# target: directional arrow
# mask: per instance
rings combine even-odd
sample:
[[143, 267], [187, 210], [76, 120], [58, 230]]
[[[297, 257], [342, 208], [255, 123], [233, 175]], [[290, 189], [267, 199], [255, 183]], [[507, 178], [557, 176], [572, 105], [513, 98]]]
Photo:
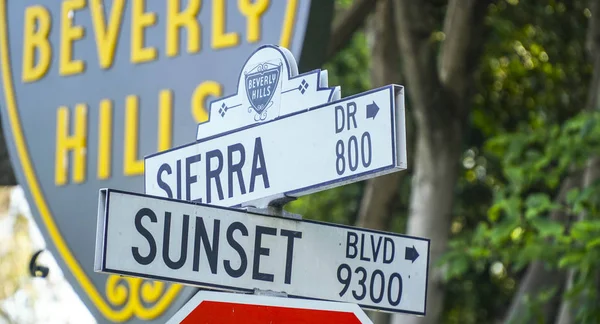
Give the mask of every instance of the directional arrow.
[[419, 256], [419, 254], [413, 244], [413, 247], [406, 247], [405, 252], [405, 260], [411, 260], [413, 264], [414, 262]]
[[380, 110], [377, 104], [373, 101], [372, 104], [369, 104], [365, 107], [367, 108], [366, 112], [366, 116], [367, 120], [369, 118], [375, 119], [376, 116], [379, 110]]

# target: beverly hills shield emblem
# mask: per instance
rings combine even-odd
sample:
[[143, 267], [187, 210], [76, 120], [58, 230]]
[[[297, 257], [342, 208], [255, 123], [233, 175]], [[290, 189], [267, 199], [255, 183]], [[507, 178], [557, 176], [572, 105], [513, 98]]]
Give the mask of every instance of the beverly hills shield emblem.
[[[300, 70], [317, 68], [329, 34], [320, 26], [329, 26], [334, 1], [276, 0], [203, 1], [199, 0], [160, 1], [128, 0], [11, 1], [0, 0], [0, 109], [4, 134], [18, 181], [25, 191], [33, 213], [49, 247], [70, 283], [99, 323], [119, 322], [132, 323], [165, 323], [198, 289], [128, 277], [108, 276], [93, 271], [98, 189], [106, 187], [143, 192], [143, 156], [188, 143], [191, 136], [196, 136], [197, 125], [209, 119], [205, 108], [209, 102], [237, 89], [240, 68], [229, 64], [244, 59], [262, 44], [271, 43], [287, 47], [300, 61]], [[259, 118], [269, 110], [269, 85], [280, 77], [277, 67], [269, 66], [246, 79], [257, 86], [256, 96], [251, 100], [252, 112]]]
[[245, 74], [246, 86], [246, 93], [251, 105], [249, 112], [253, 109], [257, 114], [254, 120], [264, 120], [266, 117], [266, 111], [269, 106], [273, 104], [272, 99], [277, 87], [282, 67], [282, 62], [275, 64], [271, 62], [261, 62]]

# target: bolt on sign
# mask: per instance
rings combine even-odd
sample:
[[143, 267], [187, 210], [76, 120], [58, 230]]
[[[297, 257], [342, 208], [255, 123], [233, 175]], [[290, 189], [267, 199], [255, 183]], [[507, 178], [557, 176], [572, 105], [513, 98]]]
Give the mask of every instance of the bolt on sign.
[[144, 156], [187, 143], [199, 123], [208, 120], [207, 103], [237, 89], [238, 68], [229, 68], [230, 62], [238, 62], [263, 43], [274, 43], [287, 47], [300, 61], [300, 69], [316, 68], [324, 52], [334, 1], [276, 0], [185, 0], [163, 1], [125, 0], [12, 1], [0, 0], [0, 46], [1, 88], [0, 101], [2, 124], [13, 165], [19, 182], [25, 190], [35, 218], [67, 278], [98, 322], [164, 323], [198, 290], [174, 284], [93, 273], [97, 191], [103, 187], [137, 190], [143, 187]]

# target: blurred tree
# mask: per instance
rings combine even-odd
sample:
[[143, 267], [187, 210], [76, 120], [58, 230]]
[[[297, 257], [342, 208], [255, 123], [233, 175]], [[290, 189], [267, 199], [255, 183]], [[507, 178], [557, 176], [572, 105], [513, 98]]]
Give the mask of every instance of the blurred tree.
[[[474, 102], [475, 108], [472, 117], [475, 138], [493, 136], [480, 151], [464, 160], [474, 180], [483, 168], [485, 181], [495, 197], [486, 220], [476, 221], [474, 225], [461, 223], [465, 230], [453, 239], [451, 252], [445, 256], [453, 260], [448, 274], [451, 281], [462, 281], [474, 272], [480, 274], [487, 271], [505, 288], [502, 295], [513, 295], [510, 307], [495, 312], [497, 318], [504, 318], [507, 323], [521, 322], [572, 323], [573, 317], [565, 322], [559, 319], [559, 305], [562, 297], [565, 310], [572, 294], [579, 295], [577, 288], [596, 286], [590, 278], [579, 280], [579, 285], [565, 286], [563, 281], [571, 260], [582, 262], [573, 267], [587, 274], [587, 257], [595, 258], [594, 245], [589, 245], [587, 235], [593, 232], [593, 222], [573, 225], [574, 215], [585, 211], [592, 220], [597, 213], [593, 196], [600, 196], [591, 186], [580, 196], [578, 187], [586, 160], [598, 151], [598, 137], [595, 114], [580, 112], [586, 107], [596, 107], [596, 71], [590, 86], [591, 65], [586, 61], [585, 40], [589, 17], [595, 18], [586, 1], [550, 1], [539, 3], [512, 1], [503, 1], [494, 6], [490, 16], [496, 40], [487, 44], [496, 48], [484, 57], [477, 84], [480, 88]], [[597, 306], [592, 288], [577, 302], [576, 322], [595, 323], [599, 321], [593, 311]], [[588, 246], [584, 258], [576, 246]], [[561, 310], [561, 314], [575, 314]], [[480, 158], [487, 163], [475, 162]], [[592, 64], [597, 54], [592, 54]]]
[[[436, 260], [446, 248], [455, 181], [458, 175], [458, 161], [462, 151], [463, 126], [468, 106], [470, 84], [485, 28], [481, 28], [488, 1], [451, 1], [447, 9], [441, 1], [414, 2], [410, 1], [382, 1], [378, 5], [369, 34], [371, 38], [371, 87], [389, 83], [400, 83], [400, 64], [404, 65], [403, 74], [407, 85], [408, 111], [413, 113], [417, 143], [414, 152], [414, 164], [409, 172], [382, 177], [367, 181], [357, 219], [359, 225], [374, 228], [392, 228], [396, 230], [404, 230], [402, 223], [394, 222], [392, 217], [400, 206], [405, 211], [409, 205], [401, 206], [398, 188], [405, 185], [404, 179], [412, 180], [409, 234], [435, 238], [432, 242], [432, 260]], [[367, 79], [369, 74], [357, 65], [348, 75], [338, 68], [353, 62], [364, 49], [352, 46], [343, 50], [334, 58], [329, 70], [339, 78], [343, 90], [357, 83], [354, 79]], [[428, 295], [428, 320], [435, 322], [439, 317], [442, 307], [443, 293], [440, 274], [431, 276]], [[333, 194], [333, 190], [301, 199], [291, 205], [292, 210], [303, 203], [312, 206], [302, 210], [313, 215], [322, 215], [323, 208], [316, 203], [317, 198]], [[404, 319], [408, 322], [422, 319], [411, 316]], [[341, 208], [347, 208], [347, 200], [339, 203]], [[349, 188], [334, 189], [338, 192], [348, 192]], [[440, 31], [446, 14], [444, 32]], [[440, 61], [439, 70], [436, 63], [439, 57]], [[362, 36], [355, 34], [354, 41]], [[414, 178], [404, 176], [414, 173]], [[401, 195], [408, 195], [405, 189]]]
[[[591, 19], [588, 30], [586, 48], [589, 52], [590, 59], [594, 65], [593, 76], [589, 89], [589, 93], [586, 106], [586, 109], [591, 112], [595, 111], [600, 112], [600, 3], [597, 1], [590, 1], [590, 7]], [[582, 190], [589, 190], [594, 188], [600, 178], [600, 155], [590, 155], [584, 168], [582, 178]], [[567, 297], [563, 299], [556, 324], [567, 324], [574, 323], [576, 318], [586, 317], [577, 312], [571, 299]], [[581, 269], [570, 269], [567, 276], [566, 287], [569, 291], [573, 291], [575, 286], [591, 281], [586, 276], [586, 268]], [[599, 270], [595, 269], [591, 273], [593, 289], [587, 297], [588, 300], [591, 296], [598, 297]], [[594, 212], [587, 208], [579, 212], [578, 220], [582, 222], [594, 219]], [[598, 306], [597, 302], [590, 305], [591, 307]], [[582, 305], [589, 305], [584, 299]], [[589, 317], [599, 319], [593, 315]], [[596, 191], [596, 195], [600, 194]], [[580, 274], [580, 278], [576, 277]]]
[[[434, 265], [447, 248], [455, 190], [459, 169], [459, 161], [463, 148], [463, 141], [472, 93], [473, 72], [478, 64], [485, 33], [488, 29], [485, 20], [490, 1], [462, 0], [450, 0], [447, 4], [439, 1], [418, 1], [394, 1], [396, 30], [409, 106], [415, 121], [415, 144], [412, 181], [407, 231], [409, 235], [431, 238], [430, 259]], [[431, 268], [428, 286], [427, 315], [423, 317], [394, 315], [392, 323], [437, 323], [441, 318], [444, 300], [443, 273], [441, 268]]]

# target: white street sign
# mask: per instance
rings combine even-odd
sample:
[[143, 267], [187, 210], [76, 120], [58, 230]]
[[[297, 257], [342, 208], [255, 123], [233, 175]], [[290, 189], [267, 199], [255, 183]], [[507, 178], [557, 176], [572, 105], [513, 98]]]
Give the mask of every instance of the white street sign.
[[246, 205], [264, 207], [265, 201], [286, 197], [296, 197], [401, 170], [407, 169], [405, 118], [403, 87], [390, 85], [341, 99], [339, 87], [327, 87], [327, 72], [318, 70], [298, 75], [296, 64], [290, 54], [278, 47], [267, 46], [260, 49], [251, 56], [242, 69], [236, 94], [211, 102], [209, 121], [198, 125], [197, 142], [145, 157], [145, 193], [150, 195], [231, 207]]
[[105, 189], [100, 194], [96, 246], [95, 271], [121, 275], [168, 281], [228, 291], [251, 292], [255, 289], [285, 292], [291, 297], [356, 303], [367, 309], [425, 315], [425, 307], [429, 260], [429, 240], [390, 233], [320, 222], [254, 214], [240, 210]]
[[295, 197], [404, 169], [406, 165], [404, 133], [399, 131], [399, 115], [403, 114], [403, 110], [397, 109], [396, 96], [397, 87], [387, 86], [353, 97], [243, 129], [201, 140], [192, 144], [145, 157], [145, 192], [150, 195], [201, 202], [221, 206], [235, 206], [245, 202], [282, 194]]

